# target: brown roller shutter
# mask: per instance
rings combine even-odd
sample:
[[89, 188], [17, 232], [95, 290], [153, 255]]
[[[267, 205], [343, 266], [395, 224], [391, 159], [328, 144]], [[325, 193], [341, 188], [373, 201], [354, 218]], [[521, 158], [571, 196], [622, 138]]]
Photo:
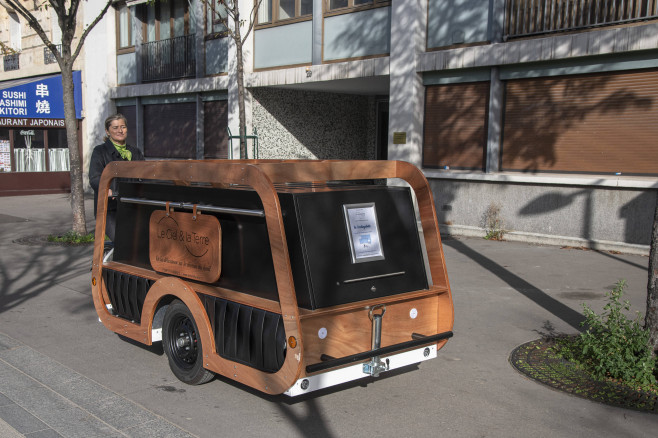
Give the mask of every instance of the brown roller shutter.
[[204, 103], [204, 158], [208, 159], [217, 158], [225, 159], [228, 158], [228, 134], [227, 130], [228, 122], [228, 101], [209, 101]]
[[159, 158], [173, 158], [196, 159], [196, 103], [191, 103], [184, 103], [149, 105], [144, 105], [144, 153], [146, 157]]
[[483, 169], [486, 146], [489, 82], [476, 82], [444, 85], [427, 86], [426, 90], [423, 157], [423, 167], [438, 168], [477, 169]]
[[658, 173], [658, 70], [530, 79], [509, 81], [507, 85], [502, 154], [502, 170], [595, 173], [614, 173], [654, 175]]

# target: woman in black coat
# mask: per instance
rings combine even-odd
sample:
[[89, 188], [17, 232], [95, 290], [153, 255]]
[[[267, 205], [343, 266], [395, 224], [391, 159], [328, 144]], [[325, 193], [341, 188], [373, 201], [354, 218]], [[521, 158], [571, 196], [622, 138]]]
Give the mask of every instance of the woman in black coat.
[[[126, 117], [118, 113], [109, 117], [105, 121], [105, 128], [106, 134], [104, 143], [95, 147], [90, 160], [89, 173], [89, 182], [94, 191], [94, 215], [96, 215], [100, 177], [107, 164], [113, 161], [129, 161], [144, 160], [144, 156], [140, 150], [132, 146], [126, 144], [126, 140], [128, 132]], [[108, 203], [108, 209], [106, 219], [106, 233], [110, 240], [114, 241], [115, 232], [116, 210], [116, 202]], [[114, 179], [109, 192], [109, 196], [117, 195], [117, 180]]]

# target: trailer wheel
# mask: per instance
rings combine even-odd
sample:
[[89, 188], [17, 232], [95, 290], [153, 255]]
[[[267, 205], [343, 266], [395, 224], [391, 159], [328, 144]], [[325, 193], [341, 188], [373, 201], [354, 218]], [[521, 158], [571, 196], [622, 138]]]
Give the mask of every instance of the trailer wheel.
[[170, 369], [179, 380], [187, 384], [194, 385], [206, 383], [214, 377], [213, 373], [203, 368], [203, 354], [201, 342], [198, 336], [198, 330], [191, 312], [183, 302], [175, 299], [167, 308], [163, 323], [163, 347], [168, 359]]

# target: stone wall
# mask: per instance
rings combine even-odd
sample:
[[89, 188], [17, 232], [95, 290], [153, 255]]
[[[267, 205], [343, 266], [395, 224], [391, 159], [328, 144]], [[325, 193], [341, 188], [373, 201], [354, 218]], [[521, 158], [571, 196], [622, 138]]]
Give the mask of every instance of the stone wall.
[[252, 123], [258, 134], [259, 142], [259, 158], [264, 159], [375, 159], [375, 105], [374, 97], [366, 96], [267, 88], [257, 88], [252, 90], [253, 103], [252, 112]]

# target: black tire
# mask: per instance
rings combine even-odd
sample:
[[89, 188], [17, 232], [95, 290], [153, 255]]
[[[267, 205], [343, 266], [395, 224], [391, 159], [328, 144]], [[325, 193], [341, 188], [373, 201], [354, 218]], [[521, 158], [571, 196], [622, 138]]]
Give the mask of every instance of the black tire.
[[203, 354], [202, 345], [198, 335], [198, 328], [191, 313], [182, 301], [174, 300], [166, 309], [163, 324], [163, 348], [168, 358], [170, 369], [179, 380], [190, 385], [198, 385], [208, 382], [214, 377], [213, 373], [203, 368]]

